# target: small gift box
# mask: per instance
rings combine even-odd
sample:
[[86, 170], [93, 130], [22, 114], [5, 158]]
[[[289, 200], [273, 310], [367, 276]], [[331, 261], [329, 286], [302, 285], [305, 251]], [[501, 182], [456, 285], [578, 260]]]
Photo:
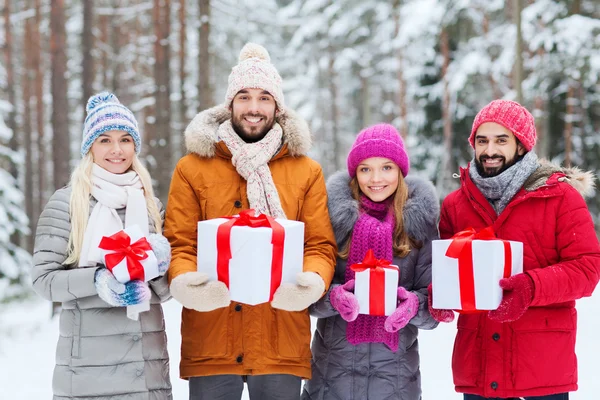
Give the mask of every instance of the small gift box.
[[399, 278], [399, 268], [387, 260], [375, 258], [373, 250], [368, 250], [367, 254], [362, 262], [349, 267], [355, 272], [355, 286], [354, 293], [357, 298], [359, 305], [359, 313], [364, 314], [378, 316], [386, 316], [392, 314], [397, 306], [397, 294]]
[[157, 259], [150, 245], [144, 236], [141, 229], [137, 225], [133, 225], [110, 236], [104, 236], [101, 240], [99, 246], [102, 252], [106, 267], [110, 270], [118, 281], [122, 283], [126, 283], [132, 280], [140, 280], [146, 282], [159, 276], [158, 263]]
[[432, 268], [433, 308], [440, 309], [451, 309], [469, 312], [480, 310], [493, 310], [497, 309], [502, 299], [503, 292], [499, 284], [499, 280], [523, 272], [523, 244], [520, 242], [501, 240], [496, 237], [490, 226], [477, 233], [473, 228], [458, 233], [448, 240], [436, 240], [432, 242]]
[[197, 264], [198, 270], [207, 274], [211, 280], [223, 281], [229, 288], [231, 300], [245, 304], [254, 305], [271, 301], [275, 292], [282, 282], [295, 283], [297, 274], [303, 271], [304, 245], [304, 226], [302, 222], [273, 218], [263, 214], [256, 216], [253, 209], [241, 211], [239, 216], [219, 218], [198, 222], [198, 245]]

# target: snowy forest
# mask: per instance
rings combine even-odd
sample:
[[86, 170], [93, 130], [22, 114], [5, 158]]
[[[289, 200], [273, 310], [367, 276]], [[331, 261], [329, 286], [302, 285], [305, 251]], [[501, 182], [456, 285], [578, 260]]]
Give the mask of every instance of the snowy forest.
[[[364, 127], [377, 122], [389, 122], [397, 127], [407, 142], [413, 173], [433, 180], [441, 198], [459, 186], [453, 175], [473, 157], [467, 140], [476, 111], [495, 98], [506, 98], [522, 102], [536, 117], [538, 137], [537, 154], [560, 164], [600, 172], [600, 4], [599, 0], [245, 0], [3, 0], [0, 19], [0, 220], [0, 303], [26, 296], [36, 220], [50, 195], [68, 182], [71, 169], [77, 162], [87, 99], [95, 92], [108, 89], [136, 113], [143, 139], [142, 158], [152, 174], [156, 192], [165, 203], [172, 172], [183, 152], [183, 130], [196, 113], [224, 101], [228, 76], [244, 43], [251, 41], [265, 46], [284, 80], [286, 103], [307, 119], [315, 141], [310, 155], [321, 163], [327, 176], [345, 166], [346, 154], [356, 134]], [[588, 202], [596, 227], [600, 226], [600, 197]]]

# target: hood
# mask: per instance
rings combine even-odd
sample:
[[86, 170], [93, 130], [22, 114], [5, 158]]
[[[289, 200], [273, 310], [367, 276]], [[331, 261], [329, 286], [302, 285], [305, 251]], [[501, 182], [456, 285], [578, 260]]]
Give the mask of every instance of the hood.
[[[217, 136], [218, 129], [221, 124], [231, 118], [231, 112], [227, 107], [220, 105], [198, 113], [189, 124], [184, 133], [186, 147], [188, 152], [197, 154], [202, 157], [213, 157], [215, 154], [215, 147], [219, 140]], [[288, 145], [288, 153], [293, 156], [306, 155], [312, 144], [311, 134], [307, 122], [290, 109], [286, 109], [284, 113], [276, 117], [276, 121], [282, 126], [284, 144]]]
[[[435, 189], [431, 182], [417, 177], [408, 176], [404, 180], [408, 187], [408, 198], [403, 213], [405, 228], [410, 237], [419, 241], [425, 241], [432, 229], [437, 226], [440, 208]], [[327, 182], [328, 202], [329, 213], [338, 246], [341, 248], [348, 238], [359, 215], [359, 202], [353, 198], [349, 184], [351, 179], [346, 171], [339, 171], [330, 177]]]
[[579, 192], [584, 198], [593, 196], [595, 189], [595, 175], [590, 171], [584, 171], [576, 167], [561, 167], [545, 159], [539, 159], [540, 167], [528, 178], [524, 184], [525, 191], [533, 191], [545, 185], [550, 177], [555, 174], [559, 175], [557, 181], [564, 182], [569, 184]]

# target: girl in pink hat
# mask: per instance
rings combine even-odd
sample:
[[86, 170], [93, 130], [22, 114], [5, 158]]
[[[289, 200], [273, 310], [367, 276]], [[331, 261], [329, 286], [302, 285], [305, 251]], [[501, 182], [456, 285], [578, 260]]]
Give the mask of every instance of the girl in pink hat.
[[[377, 124], [360, 132], [350, 151], [347, 161], [348, 170], [334, 174], [327, 183], [329, 212], [339, 250], [333, 284], [325, 296], [311, 307], [311, 314], [319, 318], [312, 345], [313, 358], [312, 378], [304, 386], [302, 398], [315, 400], [338, 399], [388, 399], [419, 400], [421, 395], [418, 346], [418, 329], [433, 329], [438, 325], [428, 311], [428, 286], [431, 281], [431, 241], [438, 238], [437, 227], [439, 204], [433, 185], [428, 181], [408, 175], [410, 164], [402, 138], [394, 127], [388, 124]], [[397, 309], [389, 316], [359, 315], [358, 301], [354, 293], [355, 273], [348, 267], [361, 262], [371, 248], [376, 258], [389, 260], [400, 269]]]

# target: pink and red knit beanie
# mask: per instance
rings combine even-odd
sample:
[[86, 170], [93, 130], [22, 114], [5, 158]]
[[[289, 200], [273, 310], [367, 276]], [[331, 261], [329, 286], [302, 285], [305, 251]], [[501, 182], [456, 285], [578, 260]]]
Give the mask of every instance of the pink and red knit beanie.
[[373, 157], [381, 157], [390, 159], [399, 167], [404, 177], [408, 174], [410, 167], [409, 158], [405, 149], [404, 142], [398, 131], [391, 124], [377, 124], [364, 129], [358, 135], [349, 153], [347, 160], [348, 173], [353, 179], [356, 175], [356, 171], [359, 164], [364, 160]]
[[233, 67], [228, 79], [228, 86], [225, 98], [225, 105], [229, 107], [233, 99], [238, 92], [243, 89], [262, 89], [268, 92], [273, 96], [280, 114], [284, 112], [285, 107], [284, 98], [282, 90], [282, 79], [274, 65], [271, 62], [268, 51], [263, 47], [254, 43], [248, 43], [241, 49], [237, 65]]
[[537, 138], [535, 123], [533, 115], [525, 108], [516, 102], [508, 100], [494, 100], [479, 111], [474, 120], [469, 141], [472, 147], [475, 148], [475, 134], [480, 125], [487, 122], [492, 122], [497, 123], [510, 130], [529, 152], [535, 145]]

